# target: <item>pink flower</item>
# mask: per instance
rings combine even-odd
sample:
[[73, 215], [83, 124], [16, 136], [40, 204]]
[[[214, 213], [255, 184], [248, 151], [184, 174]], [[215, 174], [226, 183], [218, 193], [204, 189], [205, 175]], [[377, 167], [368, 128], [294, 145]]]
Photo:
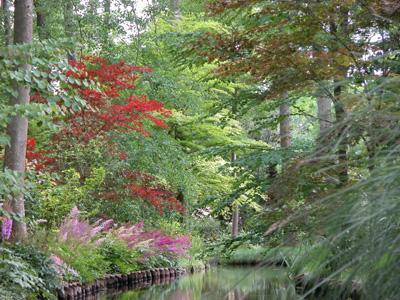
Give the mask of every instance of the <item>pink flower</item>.
[[12, 228], [13, 223], [12, 219], [6, 218], [2, 220], [2, 236], [3, 240], [9, 240], [11, 238]]

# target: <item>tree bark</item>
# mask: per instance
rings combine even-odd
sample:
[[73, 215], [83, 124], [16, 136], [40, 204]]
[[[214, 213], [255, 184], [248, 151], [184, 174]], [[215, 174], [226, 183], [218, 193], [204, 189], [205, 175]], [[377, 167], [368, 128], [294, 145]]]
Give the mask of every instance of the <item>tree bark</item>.
[[[334, 103], [335, 117], [336, 115], [335, 125], [337, 132], [337, 151], [338, 163], [337, 170], [338, 172], [339, 186], [345, 185], [348, 181], [348, 170], [347, 147], [348, 140], [346, 137], [346, 126], [345, 122], [346, 114], [344, 106], [342, 100], [341, 102], [342, 85], [340, 81], [341, 79], [345, 79], [348, 70], [347, 67], [342, 67], [340, 70], [342, 71], [342, 75], [335, 78], [334, 81], [334, 97], [333, 101]], [[348, 11], [344, 6], [339, 9], [341, 18], [335, 22], [334, 21], [330, 22], [330, 30], [335, 36], [339, 34], [344, 37], [345, 41], [349, 38], [348, 35]], [[339, 51], [335, 47], [332, 51]]]
[[320, 133], [320, 135], [323, 135], [327, 130], [331, 128], [332, 124], [331, 111], [332, 103], [330, 98], [326, 96], [319, 96], [317, 99], [318, 114]]
[[44, 9], [44, 5], [43, 0], [34, 0], [34, 4], [36, 13], [36, 24], [38, 31], [38, 35], [40, 40], [45, 40], [47, 37], [48, 39], [48, 33], [45, 26], [46, 24], [46, 15]]
[[[19, 179], [20, 188], [24, 188], [24, 181], [23, 174], [25, 171], [26, 151], [28, 127], [28, 121], [26, 117], [18, 114], [11, 118], [7, 128], [7, 132], [10, 138], [10, 145], [6, 146], [4, 168], [14, 171], [21, 175]], [[33, 19], [33, 5], [32, 0], [16, 0], [14, 14], [14, 38], [15, 44], [30, 44], [32, 41]], [[13, 106], [29, 104], [30, 98], [30, 87], [19, 83], [15, 82], [15, 88], [17, 93], [17, 97], [12, 97], [9, 104]], [[22, 192], [10, 199], [12, 211], [17, 214], [23, 219], [25, 215], [24, 196]], [[14, 241], [20, 241], [26, 238], [27, 233], [25, 221], [14, 221], [12, 237]], [[22, 71], [27, 72], [31, 71], [31, 66], [23, 63], [20, 67]]]
[[332, 111], [332, 102], [330, 98], [324, 95], [320, 95], [317, 99], [318, 118], [319, 122], [319, 134], [317, 142], [317, 155], [321, 157], [326, 156], [329, 152], [329, 139], [328, 135], [329, 131], [332, 127], [332, 119], [331, 115]]
[[104, 12], [105, 14], [104, 21], [107, 31], [111, 30], [110, 29], [110, 24], [111, 6], [111, 0], [104, 0]]
[[342, 89], [341, 85], [338, 84], [336, 80], [335, 81], [336, 85], [334, 89], [334, 94], [335, 98], [334, 105], [336, 120], [335, 124], [337, 128], [337, 144], [338, 168], [337, 166], [338, 174], [338, 178], [341, 185], [345, 185], [348, 180], [348, 169], [347, 150], [347, 146], [346, 129], [345, 122], [346, 114], [343, 103], [341, 101], [340, 97]]
[[111, 0], [104, 0], [103, 6], [104, 12], [104, 20], [103, 18], [104, 23], [104, 27], [105, 31], [102, 33], [103, 37], [103, 43], [102, 47], [106, 52], [110, 50], [112, 43], [111, 34], [110, 36], [112, 26], [111, 21]]
[[180, 7], [180, 0], [170, 0], [170, 7], [172, 14], [173, 19], [175, 20], [179, 20], [181, 16]]
[[1, 0], [2, 9], [3, 15], [3, 23], [5, 44], [6, 46], [9, 45], [13, 44], [12, 30], [11, 19], [10, 4], [10, 0]]
[[[239, 230], [239, 221], [240, 217], [239, 212], [239, 206], [237, 205], [233, 205], [232, 208], [232, 238], [236, 238], [238, 236]], [[237, 159], [236, 153], [232, 153], [232, 157], [231, 160], [233, 164]]]
[[280, 115], [281, 119], [280, 124], [280, 147], [284, 149], [290, 147], [291, 143], [291, 134], [290, 113], [290, 106], [287, 104], [281, 104], [280, 107]]
[[[66, 0], [64, 4], [64, 30], [66, 37], [73, 39], [74, 39], [75, 35], [74, 26], [74, 13], [73, 4], [72, 0]], [[76, 58], [76, 53], [73, 51], [69, 51], [67, 55], [68, 59], [71, 60], [75, 60]]]

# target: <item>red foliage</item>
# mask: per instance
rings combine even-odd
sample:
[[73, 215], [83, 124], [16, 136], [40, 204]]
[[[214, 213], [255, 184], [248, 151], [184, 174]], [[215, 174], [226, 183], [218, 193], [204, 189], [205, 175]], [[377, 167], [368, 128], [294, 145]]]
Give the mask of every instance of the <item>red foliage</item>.
[[62, 137], [71, 136], [83, 142], [87, 142], [91, 139], [98, 136], [104, 136], [111, 131], [118, 131], [122, 132], [135, 131], [147, 136], [150, 134], [144, 127], [145, 120], [148, 120], [157, 126], [163, 128], [168, 128], [163, 118], [170, 115], [170, 111], [164, 108], [163, 103], [155, 100], [149, 99], [145, 96], [130, 95], [135, 87], [134, 83], [138, 78], [137, 73], [151, 72], [151, 68], [134, 66], [121, 62], [113, 64], [109, 63], [104, 58], [92, 56], [88, 56], [79, 61], [70, 61], [70, 65], [74, 68], [74, 71], [70, 70], [66, 72], [66, 76], [88, 83], [93, 81], [99, 85], [98, 89], [91, 88], [86, 85], [69, 84], [69, 89], [76, 90], [79, 94], [86, 102], [88, 106], [70, 114], [64, 121], [68, 124], [57, 137]]
[[[109, 153], [123, 160], [127, 159], [127, 154], [117, 150], [108, 133], [115, 132], [127, 132], [134, 131], [146, 136], [150, 134], [145, 128], [146, 120], [161, 128], [167, 128], [164, 118], [170, 116], [170, 111], [164, 108], [163, 103], [143, 96], [132, 95], [135, 82], [138, 78], [138, 73], [152, 72], [151, 68], [130, 65], [123, 62], [111, 64], [104, 58], [93, 56], [86, 56], [79, 61], [73, 60], [69, 62], [72, 68], [65, 73], [68, 78], [68, 85], [63, 87], [67, 93], [77, 94], [86, 101], [86, 106], [76, 111], [71, 111], [63, 120], [63, 127], [60, 132], [54, 135], [52, 139], [53, 144], [65, 141], [65, 147], [74, 147], [76, 143], [87, 143], [94, 138], [100, 138], [107, 139]], [[35, 160], [40, 167], [44, 167], [41, 155], [45, 152], [37, 153], [30, 151], [28, 155], [31, 160]], [[31, 102], [42, 103], [46, 102], [42, 95], [36, 93], [31, 96]]]
[[152, 187], [144, 186], [140, 186], [135, 184], [131, 184], [127, 186], [131, 191], [133, 195], [141, 198], [148, 201], [158, 210], [160, 214], [164, 214], [163, 213], [165, 209], [174, 210], [178, 212], [183, 213], [184, 209], [183, 205], [175, 198], [173, 193], [161, 186]]
[[153, 176], [139, 172], [124, 171], [124, 176], [131, 181], [127, 186], [127, 187], [131, 192], [134, 197], [138, 197], [143, 199], [147, 201], [154, 207], [158, 210], [162, 215], [165, 209], [174, 210], [180, 213], [184, 213], [184, 207], [180, 201], [175, 197], [175, 194], [163, 186], [155, 183], [156, 178]]
[[32, 168], [36, 171], [40, 171], [54, 163], [55, 160], [56, 159], [48, 156], [47, 157], [48, 151], [42, 150], [36, 150], [36, 141], [34, 138], [28, 137], [27, 143], [26, 158], [28, 161], [28, 165], [33, 167]]
[[[71, 111], [63, 120], [63, 127], [60, 132], [53, 136], [53, 144], [61, 142], [64, 147], [75, 147], [77, 143], [86, 145], [91, 139], [99, 138], [106, 142], [108, 155], [123, 160], [127, 159], [127, 153], [120, 150], [116, 144], [112, 142], [110, 133], [119, 132], [138, 132], [146, 137], [150, 134], [145, 128], [146, 120], [163, 129], [168, 127], [164, 120], [170, 113], [161, 102], [132, 94], [139, 73], [151, 72], [150, 68], [133, 66], [122, 62], [112, 64], [102, 57], [88, 56], [79, 61], [69, 61], [73, 69], [65, 72], [69, 82], [65, 88], [66, 93], [77, 94], [86, 101], [86, 106], [81, 108], [77, 111]], [[124, 171], [123, 175], [129, 183], [125, 187], [131, 192], [132, 196], [142, 198], [150, 203], [162, 214], [166, 208], [183, 213], [184, 207], [175, 197], [173, 192], [162, 186], [154, 184], [156, 178], [139, 172]], [[37, 171], [53, 163], [56, 159], [46, 157], [46, 151], [35, 151], [36, 143], [34, 139], [29, 139], [27, 157]], [[114, 191], [114, 185], [99, 195], [104, 199], [117, 202], [119, 198], [118, 192]], [[46, 102], [38, 92], [32, 96], [32, 102]], [[62, 155], [53, 152], [54, 157], [59, 155], [62, 160]]]

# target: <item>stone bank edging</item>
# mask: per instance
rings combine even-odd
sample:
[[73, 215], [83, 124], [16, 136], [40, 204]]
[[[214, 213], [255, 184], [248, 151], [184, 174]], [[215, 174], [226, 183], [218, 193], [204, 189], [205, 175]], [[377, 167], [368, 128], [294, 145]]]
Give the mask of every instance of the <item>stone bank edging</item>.
[[77, 282], [69, 283], [60, 288], [58, 292], [58, 299], [63, 300], [71, 300], [89, 297], [103, 291], [126, 287], [131, 285], [134, 290], [136, 284], [150, 282], [158, 280], [172, 279], [177, 278], [185, 274], [205, 270], [210, 267], [206, 265], [202, 268], [195, 268], [191, 267], [187, 268], [158, 268], [133, 272], [128, 274], [119, 274], [107, 275], [94, 281], [95, 282], [89, 284]]

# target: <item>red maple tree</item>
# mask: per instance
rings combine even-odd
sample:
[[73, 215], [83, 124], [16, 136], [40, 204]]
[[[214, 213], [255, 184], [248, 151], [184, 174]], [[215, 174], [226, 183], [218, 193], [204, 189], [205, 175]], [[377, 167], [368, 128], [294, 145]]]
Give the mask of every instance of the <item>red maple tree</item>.
[[[164, 118], [170, 115], [170, 111], [165, 108], [162, 102], [150, 99], [146, 96], [138, 96], [132, 94], [135, 87], [135, 81], [139, 78], [138, 73], [150, 72], [151, 68], [134, 66], [121, 62], [112, 64], [108, 63], [106, 59], [92, 56], [87, 56], [81, 61], [70, 61], [71, 66], [74, 67], [74, 71], [70, 70], [66, 72], [66, 77], [75, 79], [74, 83], [69, 84], [69, 89], [77, 90], [79, 94], [86, 102], [86, 106], [72, 113], [64, 120], [67, 125], [57, 136], [71, 136], [84, 142], [88, 142], [91, 139], [98, 136], [103, 136], [112, 131], [126, 132], [133, 131], [138, 132], [148, 137], [149, 133], [145, 128], [145, 121], [148, 120], [158, 127], [167, 128]], [[97, 83], [97, 88], [88, 86], [90, 82]], [[77, 84], [76, 80], [82, 84]]]
[[[93, 139], [101, 139], [106, 146], [108, 155], [120, 160], [127, 160], [127, 153], [119, 149], [112, 139], [113, 134], [120, 133], [137, 132], [144, 136], [150, 136], [149, 132], [144, 125], [149, 122], [160, 128], [168, 128], [165, 119], [171, 112], [164, 107], [163, 103], [144, 96], [134, 95], [135, 83], [141, 73], [151, 72], [150, 68], [130, 65], [124, 62], [110, 63], [104, 58], [93, 56], [86, 56], [79, 61], [73, 60], [69, 62], [72, 68], [66, 72], [67, 82], [63, 88], [72, 95], [78, 94], [87, 104], [77, 110], [71, 110], [61, 121], [62, 129], [52, 137], [52, 145], [62, 143], [64, 148], [75, 147], [77, 143], [85, 145]], [[124, 188], [131, 192], [131, 196], [145, 200], [155, 207], [162, 214], [167, 209], [183, 212], [183, 206], [169, 189], [161, 185], [154, 184], [156, 177], [126, 170], [121, 173], [125, 179]], [[30, 138], [28, 142], [27, 159], [36, 171], [41, 171], [46, 168], [56, 170], [57, 161], [62, 159], [62, 154], [58, 153], [59, 148], [55, 147], [49, 150], [36, 150], [36, 139]], [[103, 198], [118, 202], [118, 193], [112, 189], [99, 195]], [[43, 102], [46, 100], [39, 94], [35, 94], [31, 97], [33, 102]]]

